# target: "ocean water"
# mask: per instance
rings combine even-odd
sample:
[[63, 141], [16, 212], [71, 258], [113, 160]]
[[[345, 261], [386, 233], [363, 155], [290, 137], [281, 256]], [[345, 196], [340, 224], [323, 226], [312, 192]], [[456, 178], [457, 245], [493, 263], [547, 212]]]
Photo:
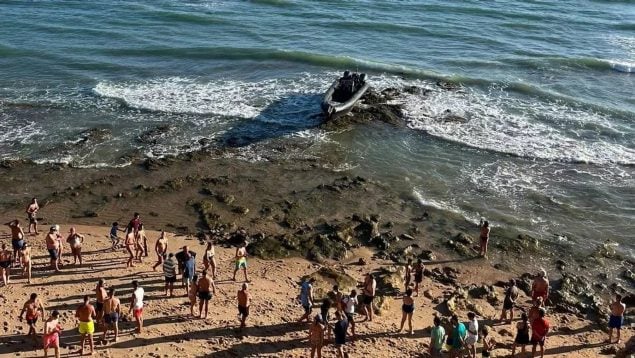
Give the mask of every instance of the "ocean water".
[[[85, 167], [128, 165], [131, 151], [154, 157], [198, 149], [204, 145], [236, 147], [236, 160], [265, 160], [273, 155], [269, 143], [292, 142], [297, 150], [284, 153], [291, 161], [295, 156], [329, 159], [337, 170], [375, 177], [413, 200], [459, 213], [474, 222], [485, 216], [496, 226], [513, 226], [547, 240], [561, 240], [586, 249], [598, 242], [613, 240], [633, 254], [635, 233], [635, 8], [631, 1], [479, 1], [367, 0], [122, 1], [2, 1], [0, 14], [0, 159], [30, 158], [38, 162], [62, 162]], [[394, 100], [404, 106], [406, 128], [369, 124], [338, 132], [320, 130], [319, 96], [344, 69], [367, 71], [374, 88], [417, 86], [431, 90], [426, 94], [404, 94]], [[461, 86], [459, 90], [445, 91], [434, 84], [441, 80]], [[444, 117], [447, 109], [466, 120], [452, 121]], [[97, 127], [102, 135], [90, 138], [86, 132]]]

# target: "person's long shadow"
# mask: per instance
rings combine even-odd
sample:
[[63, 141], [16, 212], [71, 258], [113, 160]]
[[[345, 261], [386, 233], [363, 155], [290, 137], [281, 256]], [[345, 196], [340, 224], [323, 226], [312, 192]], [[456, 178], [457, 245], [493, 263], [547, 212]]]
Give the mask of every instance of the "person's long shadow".
[[233, 127], [226, 131], [216, 140], [223, 146], [235, 148], [247, 146], [251, 144], [285, 136], [296, 133], [319, 126], [323, 119], [323, 117], [319, 111], [321, 95], [317, 94], [303, 94], [291, 94], [283, 98], [277, 100], [268, 105], [260, 114], [253, 118], [246, 118], [238, 120]]

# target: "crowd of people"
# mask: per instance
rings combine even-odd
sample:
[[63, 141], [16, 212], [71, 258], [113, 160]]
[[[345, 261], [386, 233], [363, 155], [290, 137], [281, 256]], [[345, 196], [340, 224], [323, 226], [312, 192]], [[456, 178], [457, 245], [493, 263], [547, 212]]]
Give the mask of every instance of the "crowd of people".
[[[314, 291], [315, 277], [306, 277], [300, 282], [298, 300], [304, 312], [297, 322], [309, 322], [308, 337], [311, 357], [320, 357], [327, 342], [333, 340], [338, 358], [346, 357], [347, 341], [357, 339], [356, 324], [374, 320], [373, 303], [377, 294], [377, 282], [372, 272], [366, 272], [363, 282], [346, 294], [335, 284], [318, 306]], [[197, 272], [196, 252], [184, 245], [173, 253], [168, 236], [163, 230], [153, 246], [158, 261], [152, 266], [154, 271], [161, 268], [165, 281], [165, 296], [172, 298], [180, 275], [181, 288], [190, 301], [190, 315], [204, 319], [208, 317], [209, 303], [216, 295], [216, 281], [218, 274], [213, 238], [209, 236], [202, 260], [202, 270]], [[532, 347], [531, 354], [534, 358], [538, 352], [543, 358], [545, 344], [550, 328], [545, 305], [549, 298], [549, 281], [545, 271], [541, 270], [534, 279], [531, 294], [532, 307], [524, 308], [518, 300], [519, 290], [514, 279], [510, 280], [506, 288], [499, 324], [513, 325], [515, 311], [521, 311], [512, 348], [512, 358], [519, 351], [524, 354], [528, 345]], [[439, 316], [433, 316], [430, 334], [429, 355], [440, 358], [447, 351], [450, 357], [476, 357], [478, 343], [483, 357], [490, 357], [493, 350], [503, 342], [498, 342], [490, 336], [490, 326], [480, 328], [476, 313], [468, 312], [465, 323], [454, 313], [448, 321]], [[87, 342], [92, 355], [94, 351], [94, 336], [97, 326], [102, 328], [101, 342], [107, 343], [110, 331], [115, 342], [119, 339], [119, 325], [124, 309], [117, 295], [118, 289], [107, 286], [104, 280], [100, 278], [95, 287], [94, 307], [88, 294], [84, 297], [75, 314], [81, 339], [81, 347], [79, 353], [83, 355]], [[8, 250], [4, 242], [0, 247], [0, 271], [5, 288], [10, 284], [11, 268], [21, 269], [21, 275], [31, 282], [31, 248], [18, 219], [4, 224], [10, 228], [13, 252]], [[112, 242], [111, 249], [115, 251], [124, 249], [127, 254], [126, 267], [133, 267], [148, 256], [148, 240], [139, 214], [135, 213], [127, 226], [122, 230], [117, 222], [113, 223], [109, 235]], [[402, 332], [407, 323], [407, 334], [414, 334], [413, 316], [423, 280], [425, 270], [423, 261], [409, 259], [405, 267], [402, 301], [402, 318], [398, 332]], [[233, 281], [241, 270], [245, 279], [236, 293], [236, 305], [240, 321], [239, 330], [245, 329], [252, 299], [249, 287], [246, 241], [242, 241], [235, 249]], [[25, 316], [29, 329], [27, 335], [37, 342], [37, 323], [40, 317], [46, 317], [45, 305], [34, 292], [25, 303], [19, 316], [21, 322]], [[65, 251], [59, 225], [52, 225], [45, 237], [51, 271], [58, 272], [63, 267], [62, 256]], [[51, 348], [59, 358], [59, 339], [62, 328], [59, 321], [60, 313], [54, 309], [44, 323], [42, 341], [45, 358]], [[128, 313], [133, 317], [137, 333], [143, 332], [144, 289], [137, 280], [131, 282]], [[607, 342], [612, 344], [614, 331], [619, 344], [626, 306], [618, 295], [610, 306], [611, 314], [609, 321], [610, 334]], [[65, 240], [75, 265], [83, 265], [82, 248], [85, 237], [71, 227]], [[39, 207], [35, 197], [25, 210], [29, 221], [28, 232], [38, 236], [36, 217]], [[480, 224], [481, 255], [486, 256], [490, 230], [486, 220]], [[319, 306], [319, 313], [313, 316], [313, 309]], [[356, 321], [357, 314], [364, 318]]]

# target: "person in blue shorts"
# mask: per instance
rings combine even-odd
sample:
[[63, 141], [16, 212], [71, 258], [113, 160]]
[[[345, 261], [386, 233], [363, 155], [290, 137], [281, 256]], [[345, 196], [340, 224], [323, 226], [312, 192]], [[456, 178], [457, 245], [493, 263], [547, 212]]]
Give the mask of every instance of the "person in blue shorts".
[[337, 358], [344, 358], [345, 356], [344, 347], [346, 343], [346, 337], [349, 323], [344, 314], [340, 311], [336, 311], [335, 315], [337, 320], [333, 328], [335, 339], [335, 343], [337, 351]]
[[609, 307], [611, 312], [610, 314], [608, 326], [609, 326], [609, 337], [606, 343], [612, 343], [613, 330], [617, 330], [617, 339], [615, 343], [621, 343], [621, 329], [624, 322], [624, 314], [626, 306], [622, 301], [622, 297], [620, 294], [616, 294], [614, 302]]

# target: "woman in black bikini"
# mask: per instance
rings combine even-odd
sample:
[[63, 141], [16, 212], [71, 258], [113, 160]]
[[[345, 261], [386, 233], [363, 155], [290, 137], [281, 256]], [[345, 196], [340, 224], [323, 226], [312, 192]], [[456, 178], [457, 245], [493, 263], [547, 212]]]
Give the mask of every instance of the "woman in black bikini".
[[521, 351], [524, 355], [525, 351], [525, 346], [530, 343], [530, 335], [529, 337], [530, 326], [528, 322], [528, 318], [527, 314], [523, 312], [521, 316], [521, 322], [517, 322], [517, 333], [513, 344], [511, 357], [515, 357], [515, 354], [517, 345], [521, 345]]
[[414, 300], [412, 297], [413, 292], [411, 288], [407, 288], [405, 295], [402, 298], [403, 303], [402, 306], [402, 313], [403, 311], [402, 318], [400, 328], [398, 332], [402, 332], [406, 319], [408, 320], [409, 332], [411, 334], [413, 334], [412, 323], [412, 318], [414, 311]]
[[414, 290], [415, 294], [415, 298], [419, 296], [419, 287], [423, 280], [424, 265], [421, 259], [418, 259], [417, 262], [414, 267], [414, 276], [415, 286]]
[[0, 273], [2, 277], [3, 283], [5, 286], [10, 283], [9, 278], [9, 272], [12, 261], [13, 254], [10, 251], [6, 249], [6, 245], [4, 242], [1, 247], [0, 254]]

